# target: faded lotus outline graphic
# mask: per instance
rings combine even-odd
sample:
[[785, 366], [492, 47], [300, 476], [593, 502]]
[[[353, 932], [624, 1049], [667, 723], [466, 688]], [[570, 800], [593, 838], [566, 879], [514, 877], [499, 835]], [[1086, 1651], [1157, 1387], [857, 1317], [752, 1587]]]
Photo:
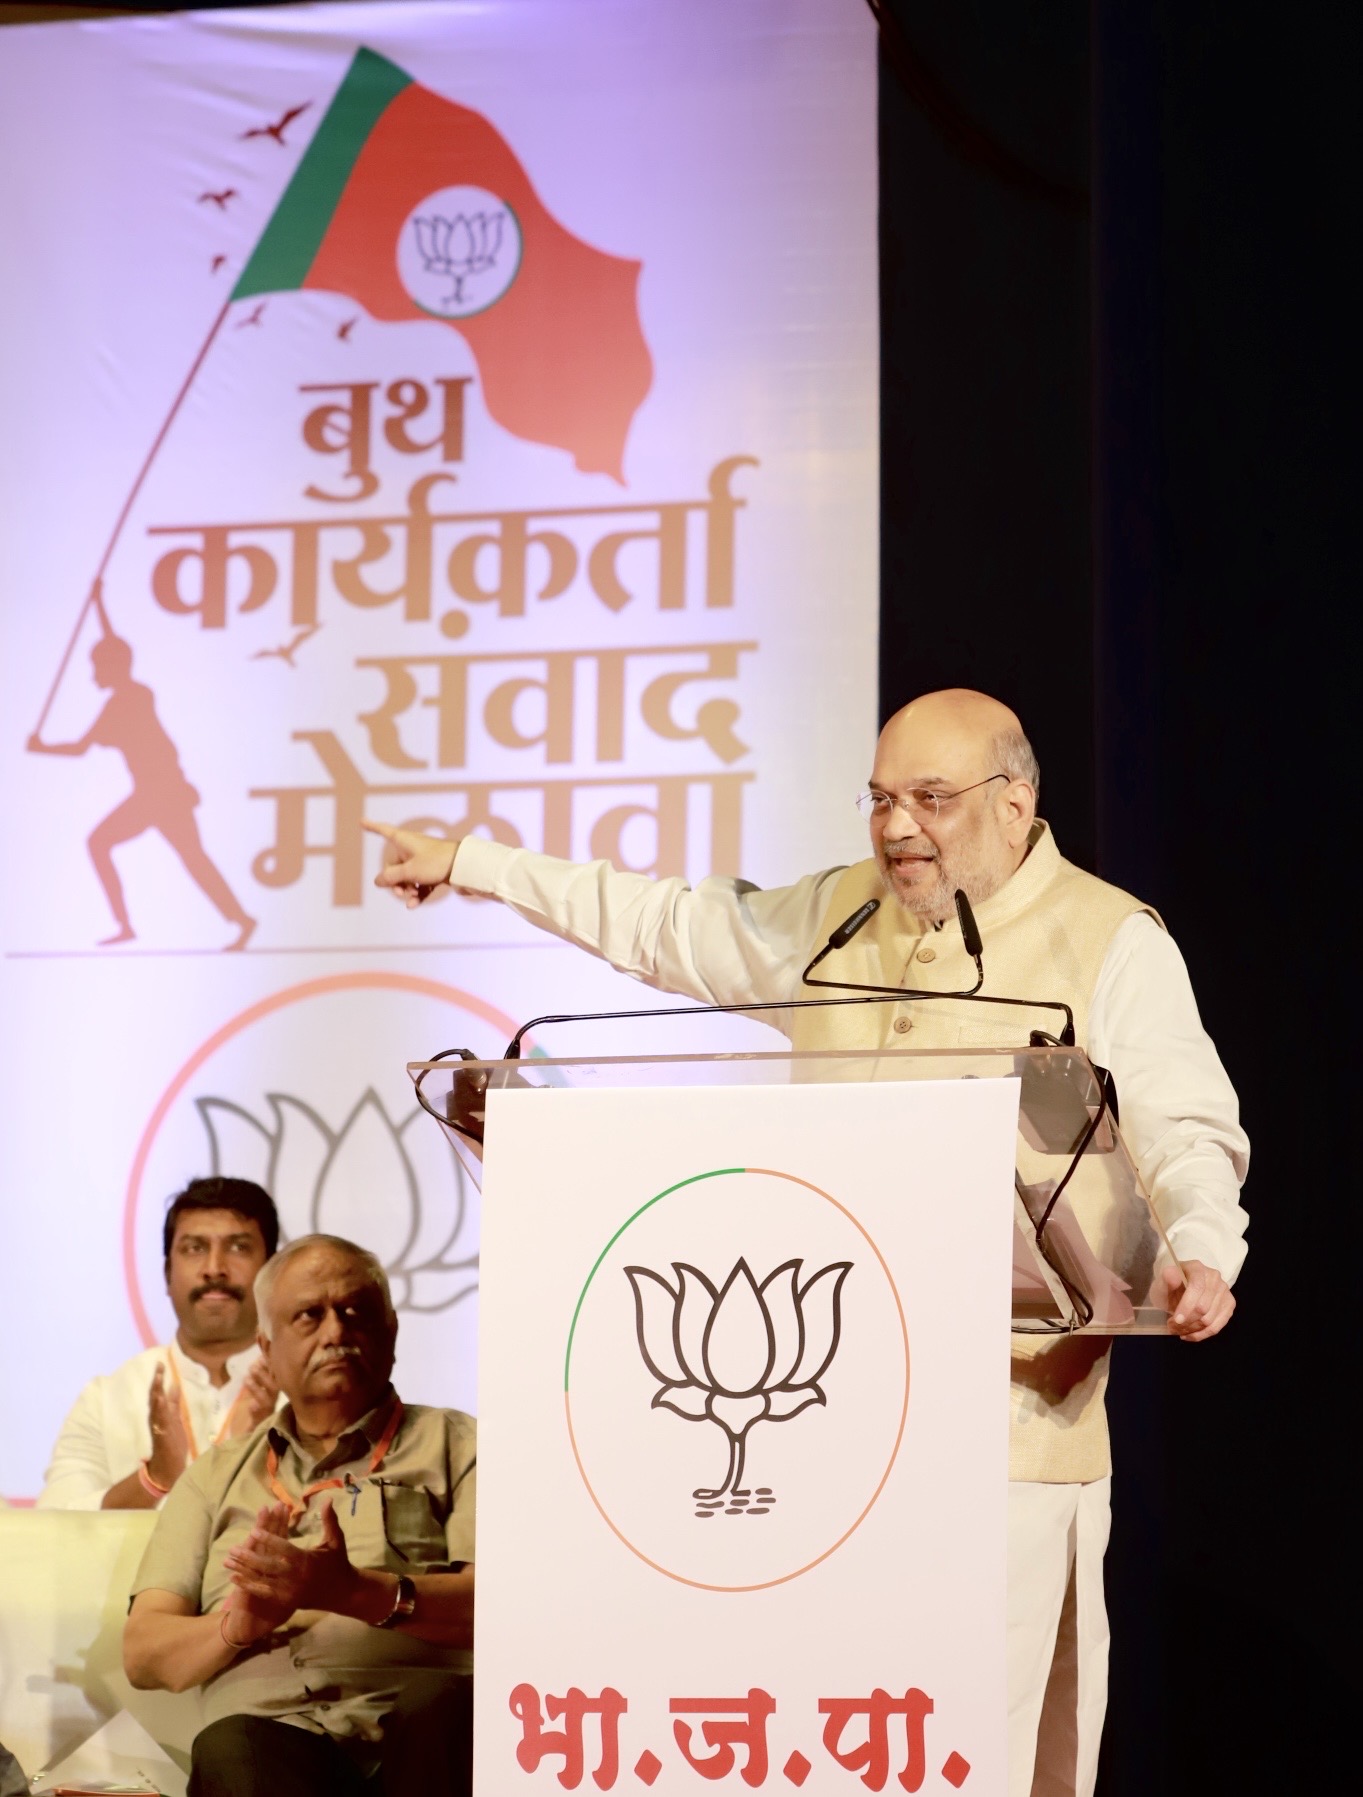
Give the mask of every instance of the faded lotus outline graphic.
[[[281, 1240], [317, 1231], [350, 1236], [357, 1190], [368, 1204], [382, 1206], [381, 1227], [366, 1233], [365, 1241], [383, 1260], [397, 1310], [429, 1314], [450, 1308], [478, 1289], [478, 1252], [459, 1252], [470, 1219], [466, 1177], [452, 1149], [441, 1141], [438, 1147], [440, 1175], [432, 1178], [430, 1125], [419, 1107], [395, 1123], [377, 1092], [369, 1086], [335, 1129], [315, 1108], [296, 1096], [277, 1092], [266, 1094], [267, 1120], [225, 1096], [200, 1096], [193, 1099], [209, 1139], [211, 1174], [249, 1172], [275, 1196], [281, 1218]], [[414, 1156], [406, 1136], [422, 1120], [415, 1142], [427, 1149], [425, 1156]]]
[[695, 1489], [699, 1515], [713, 1514], [727, 1500], [729, 1514], [765, 1514], [775, 1500], [767, 1486], [754, 1491], [743, 1486], [749, 1434], [758, 1421], [785, 1422], [828, 1400], [820, 1383], [834, 1360], [841, 1336], [841, 1290], [853, 1262], [830, 1262], [801, 1284], [802, 1259], [785, 1260], [758, 1284], [746, 1260], [740, 1257], [719, 1286], [693, 1264], [672, 1262], [675, 1286], [654, 1270], [637, 1265], [624, 1268], [634, 1295], [637, 1341], [645, 1366], [660, 1383], [650, 1407], [667, 1409], [690, 1421], [710, 1421], [724, 1432], [729, 1450], [726, 1474], [718, 1487]]

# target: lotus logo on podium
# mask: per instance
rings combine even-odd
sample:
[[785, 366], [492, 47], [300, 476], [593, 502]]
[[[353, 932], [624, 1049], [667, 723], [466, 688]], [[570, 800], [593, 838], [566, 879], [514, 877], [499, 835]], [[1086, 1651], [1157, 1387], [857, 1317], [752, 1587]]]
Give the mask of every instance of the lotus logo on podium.
[[574, 1301], [562, 1373], [569, 1449], [593, 1505], [622, 1545], [664, 1576], [707, 1590], [750, 1591], [800, 1577], [850, 1538], [886, 1487], [902, 1441], [908, 1409], [908, 1333], [902, 1303], [884, 1256], [848, 1204], [791, 1172], [727, 1166], [676, 1180], [619, 1219]]
[[800, 1283], [802, 1259], [786, 1260], [759, 1283], [742, 1257], [718, 1287], [697, 1267], [674, 1262], [675, 1287], [654, 1270], [637, 1265], [624, 1268], [634, 1294], [638, 1346], [648, 1370], [661, 1383], [651, 1402], [691, 1421], [712, 1421], [728, 1439], [728, 1468], [718, 1488], [696, 1487], [697, 1516], [769, 1515], [777, 1499], [771, 1486], [743, 1487], [748, 1435], [759, 1421], [786, 1422], [828, 1399], [819, 1383], [835, 1359], [841, 1332], [841, 1290], [853, 1263], [835, 1261]]

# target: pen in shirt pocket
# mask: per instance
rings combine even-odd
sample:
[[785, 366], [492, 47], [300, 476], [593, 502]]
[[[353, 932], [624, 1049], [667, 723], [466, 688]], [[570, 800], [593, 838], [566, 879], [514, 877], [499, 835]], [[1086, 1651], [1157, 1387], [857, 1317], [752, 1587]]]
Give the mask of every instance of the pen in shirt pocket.
[[350, 1516], [355, 1517], [361, 1486], [356, 1481], [348, 1470], [344, 1476], [343, 1484], [345, 1489], [350, 1495]]

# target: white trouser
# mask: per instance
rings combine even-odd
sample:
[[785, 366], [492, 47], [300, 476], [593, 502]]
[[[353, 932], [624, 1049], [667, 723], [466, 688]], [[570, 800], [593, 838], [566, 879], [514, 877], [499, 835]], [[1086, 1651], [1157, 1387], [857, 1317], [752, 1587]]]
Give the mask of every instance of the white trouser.
[[1083, 1484], [1009, 1483], [1008, 1526], [1007, 1663], [1009, 1715], [1009, 1797], [1093, 1797], [1106, 1701], [1109, 1639], [1103, 1587], [1103, 1560], [1110, 1530], [1110, 1478]]

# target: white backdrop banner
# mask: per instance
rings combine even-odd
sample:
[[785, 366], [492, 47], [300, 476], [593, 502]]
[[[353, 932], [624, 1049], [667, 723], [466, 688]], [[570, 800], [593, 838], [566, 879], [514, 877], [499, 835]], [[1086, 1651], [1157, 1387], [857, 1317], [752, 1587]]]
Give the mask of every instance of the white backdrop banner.
[[0, 1492], [33, 1496], [62, 1415], [86, 1379], [171, 1331], [159, 1260], [164, 1200], [194, 1174], [223, 1171], [269, 1184], [290, 1235], [316, 1226], [359, 1237], [386, 1260], [400, 1303], [399, 1379], [408, 1398], [474, 1407], [478, 1205], [436, 1131], [420, 1126], [403, 1063], [455, 1044], [494, 1054], [528, 1014], [635, 1002], [637, 990], [490, 905], [451, 896], [411, 917], [371, 887], [379, 846], [359, 831], [361, 813], [694, 879], [722, 871], [776, 883], [862, 852], [851, 798], [864, 778], [875, 722], [877, 431], [874, 27], [862, 0], [438, 0], [154, 16], [6, 30], [0, 42], [3, 286], [0, 589], [4, 817], [13, 866], [0, 900], [0, 1165], [11, 1288], [1, 1383]]
[[1012, 1183], [1019, 1086], [1015, 1080], [749, 1088], [501, 1091], [490, 1094], [485, 1177], [476, 1786], [483, 1793], [643, 1783], [670, 1797], [707, 1780], [817, 1790], [1003, 1790], [1010, 1221], [998, 1198]]

